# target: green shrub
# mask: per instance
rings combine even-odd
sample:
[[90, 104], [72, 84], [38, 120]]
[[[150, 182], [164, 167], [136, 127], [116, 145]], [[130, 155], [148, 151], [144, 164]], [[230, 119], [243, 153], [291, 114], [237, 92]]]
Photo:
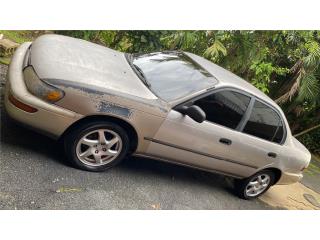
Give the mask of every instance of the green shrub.
[[299, 137], [298, 136], [298, 140], [304, 144], [309, 150], [309, 151], [320, 154], [320, 128], [317, 129], [309, 133], [303, 135]]

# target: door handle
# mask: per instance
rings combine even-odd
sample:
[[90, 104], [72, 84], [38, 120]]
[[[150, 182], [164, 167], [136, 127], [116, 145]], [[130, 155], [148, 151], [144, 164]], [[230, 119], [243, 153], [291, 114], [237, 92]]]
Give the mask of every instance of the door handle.
[[273, 152], [269, 152], [268, 155], [269, 157], [276, 158], [277, 154]]
[[218, 141], [223, 144], [230, 145], [232, 144], [232, 141], [230, 139], [222, 138]]

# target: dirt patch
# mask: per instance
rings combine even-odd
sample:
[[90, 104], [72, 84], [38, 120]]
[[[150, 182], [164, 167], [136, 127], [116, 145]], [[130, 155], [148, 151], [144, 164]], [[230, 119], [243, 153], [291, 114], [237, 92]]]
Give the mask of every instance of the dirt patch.
[[0, 64], [0, 84], [3, 85], [5, 83], [6, 75], [8, 67], [6, 65]]
[[[320, 210], [318, 203], [320, 203], [320, 194], [306, 187], [300, 183], [296, 183], [289, 185], [276, 185], [269, 189], [270, 190], [260, 197], [260, 200], [274, 207], [290, 209], [297, 210]], [[309, 196], [309, 198], [312, 198], [314, 202], [308, 201], [305, 196]]]
[[5, 65], [0, 64], [0, 107], [2, 107], [3, 98], [4, 92], [4, 88], [6, 79], [6, 75], [8, 67]]

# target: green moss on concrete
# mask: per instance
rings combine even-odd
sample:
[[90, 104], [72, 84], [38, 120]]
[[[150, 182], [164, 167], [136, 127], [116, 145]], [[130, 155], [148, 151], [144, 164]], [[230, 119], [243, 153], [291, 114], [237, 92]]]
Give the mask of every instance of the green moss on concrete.
[[9, 65], [9, 64], [11, 60], [11, 58], [7, 57], [0, 57], [0, 64], [2, 64]]
[[0, 30], [0, 34], [3, 34], [5, 38], [9, 39], [17, 43], [21, 44], [25, 42], [32, 41], [32, 33], [33, 32], [24, 30], [22, 31], [18, 31], [4, 30]]

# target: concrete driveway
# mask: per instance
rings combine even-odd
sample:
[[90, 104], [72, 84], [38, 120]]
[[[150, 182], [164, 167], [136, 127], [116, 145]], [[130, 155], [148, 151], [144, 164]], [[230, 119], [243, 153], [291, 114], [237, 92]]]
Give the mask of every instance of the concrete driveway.
[[[3, 91], [0, 104], [1, 112], [0, 173], [0, 209], [261, 209], [288, 208], [283, 199], [276, 197], [280, 196], [276, 187], [268, 192], [265, 198], [249, 201], [242, 200], [233, 195], [231, 181], [222, 176], [151, 160], [138, 158], [128, 158], [121, 165], [102, 173], [94, 173], [83, 171], [70, 167], [66, 162], [61, 148], [57, 142], [18, 125], [7, 117], [4, 111], [3, 100]], [[2, 91], [4, 86], [6, 66], [0, 64], [0, 86]]]

